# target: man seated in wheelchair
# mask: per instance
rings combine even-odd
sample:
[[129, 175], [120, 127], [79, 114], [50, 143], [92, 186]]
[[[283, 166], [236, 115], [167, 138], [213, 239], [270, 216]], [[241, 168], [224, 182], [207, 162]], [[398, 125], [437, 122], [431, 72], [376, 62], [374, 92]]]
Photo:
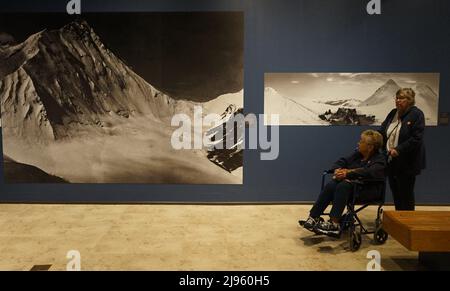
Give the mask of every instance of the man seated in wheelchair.
[[[381, 151], [383, 144], [383, 137], [379, 132], [372, 130], [367, 130], [362, 132], [358, 146], [358, 150], [349, 156], [341, 158], [333, 165], [330, 171], [334, 172], [332, 180], [326, 184], [314, 205], [310, 211], [310, 215], [306, 221], [302, 221], [301, 225], [305, 228], [318, 234], [323, 234], [335, 237], [339, 237], [341, 233], [341, 218], [347, 204], [352, 197], [356, 185], [362, 185], [358, 197], [365, 201], [372, 201], [381, 198], [380, 184], [384, 185], [386, 163], [386, 159], [384, 155]], [[324, 221], [320, 217], [332, 201], [332, 207], [329, 221]]]

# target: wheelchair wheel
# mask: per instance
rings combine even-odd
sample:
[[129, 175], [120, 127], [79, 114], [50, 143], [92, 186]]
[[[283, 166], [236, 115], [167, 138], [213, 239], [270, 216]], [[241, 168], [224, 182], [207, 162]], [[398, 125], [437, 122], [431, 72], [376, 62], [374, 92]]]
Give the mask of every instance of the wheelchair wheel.
[[374, 234], [374, 241], [379, 244], [384, 244], [388, 238], [388, 234], [384, 229], [380, 228], [376, 230]]
[[360, 233], [353, 229], [349, 234], [349, 241], [350, 249], [353, 253], [354, 252], [360, 249], [362, 239]]

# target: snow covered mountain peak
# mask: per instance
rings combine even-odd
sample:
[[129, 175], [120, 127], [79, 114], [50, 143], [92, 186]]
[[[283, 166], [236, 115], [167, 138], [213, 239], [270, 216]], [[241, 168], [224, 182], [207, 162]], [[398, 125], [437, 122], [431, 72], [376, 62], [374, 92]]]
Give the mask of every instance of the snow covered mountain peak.
[[401, 88], [394, 80], [390, 79], [385, 83], [385, 84], [380, 87], [368, 98], [361, 103], [361, 105], [365, 105], [367, 106], [379, 104], [386, 102], [392, 102], [396, 92]]
[[0, 46], [0, 80], [4, 78], [7, 75], [17, 70], [30, 59], [34, 57], [39, 51], [38, 43], [44, 31], [42, 31], [29, 36], [23, 43], [13, 45], [7, 44]]
[[270, 87], [265, 87], [265, 94], [279, 94], [274, 88]]
[[398, 85], [393, 79], [389, 79], [385, 84], [384, 86], [398, 86]]
[[417, 95], [417, 93], [423, 94], [429, 96], [437, 96], [437, 95], [432, 88], [428, 85], [424, 83], [417, 83], [413, 88]]
[[413, 88], [416, 94], [415, 99], [417, 106], [424, 111], [426, 120], [430, 124], [437, 124], [437, 119], [436, 108], [438, 108], [438, 96], [430, 86], [424, 83], [417, 83]]
[[135, 73], [119, 58], [106, 48], [92, 28], [85, 21], [77, 20], [57, 30], [46, 30], [32, 35], [22, 43], [0, 51], [0, 95], [2, 108], [2, 124], [5, 132], [12, 131], [13, 136], [25, 136], [29, 138], [39, 140], [43, 138], [57, 139], [70, 136], [70, 131], [81, 126], [101, 126], [103, 118], [128, 118], [134, 115], [144, 115], [156, 121], [163, 121], [173, 115], [176, 101], [156, 89]]
[[89, 24], [88, 23], [88, 22], [81, 18], [79, 18], [63, 26], [60, 30], [74, 30], [89, 31], [93, 31], [93, 30]]

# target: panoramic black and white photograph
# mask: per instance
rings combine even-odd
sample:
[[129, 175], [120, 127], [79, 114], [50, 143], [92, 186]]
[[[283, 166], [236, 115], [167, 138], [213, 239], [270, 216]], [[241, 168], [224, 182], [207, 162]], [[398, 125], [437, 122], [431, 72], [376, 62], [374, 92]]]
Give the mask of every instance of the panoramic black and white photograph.
[[[243, 149], [236, 148], [219, 150], [205, 144], [200, 148], [175, 149], [171, 143], [172, 135], [178, 127], [171, 124], [173, 116], [180, 114], [199, 119], [211, 113], [217, 114], [223, 124], [234, 115], [243, 111], [243, 54], [244, 16], [242, 12], [152, 12], [148, 13], [84, 13], [79, 16], [54, 13], [6, 13], [0, 15], [0, 88], [4, 173], [5, 183], [141, 183], [164, 184], [243, 184]], [[207, 139], [221, 124], [203, 124], [199, 133], [192, 130], [192, 140], [196, 134]], [[212, 145], [221, 141], [210, 139]], [[195, 108], [201, 108], [200, 114]]]
[[280, 125], [380, 125], [386, 116], [395, 106], [395, 94], [401, 88], [412, 88], [415, 93], [415, 104], [424, 112], [426, 126], [437, 126], [439, 93], [439, 73], [434, 73], [265, 73], [264, 114], [280, 114]]

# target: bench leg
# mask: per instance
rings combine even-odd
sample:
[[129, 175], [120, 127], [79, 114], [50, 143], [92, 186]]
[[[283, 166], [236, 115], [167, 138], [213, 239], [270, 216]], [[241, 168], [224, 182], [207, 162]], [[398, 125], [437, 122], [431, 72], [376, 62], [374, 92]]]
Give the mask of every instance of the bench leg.
[[419, 252], [419, 264], [429, 270], [438, 270], [442, 271], [444, 270], [449, 271], [450, 269], [450, 252]]

